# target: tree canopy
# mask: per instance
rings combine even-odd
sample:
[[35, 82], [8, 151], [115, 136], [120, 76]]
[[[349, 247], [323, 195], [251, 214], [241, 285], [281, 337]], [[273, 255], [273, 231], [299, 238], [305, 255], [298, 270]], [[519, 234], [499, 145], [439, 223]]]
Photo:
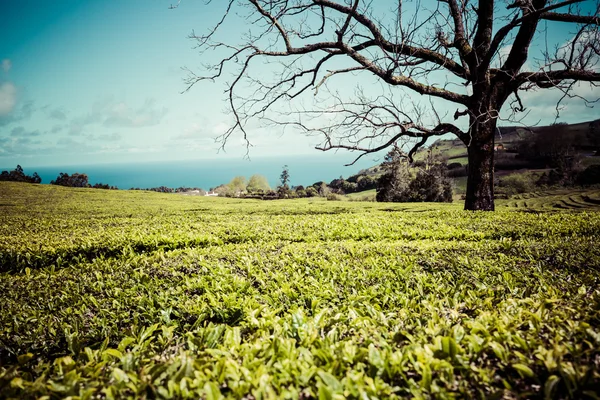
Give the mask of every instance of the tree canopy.
[[256, 174], [251, 176], [249, 180], [246, 188], [249, 193], [263, 192], [267, 192], [271, 189], [267, 179], [264, 175]]
[[56, 179], [51, 181], [50, 184], [70, 187], [74, 187], [85, 188], [90, 187], [87, 174], [75, 173], [71, 175], [67, 173], [63, 173], [61, 172]]
[[21, 165], [17, 165], [15, 169], [11, 171], [2, 171], [0, 174], [0, 181], [9, 181], [20, 182], [35, 183], [39, 184], [43, 181], [36, 171], [30, 176], [25, 174], [23, 169]]

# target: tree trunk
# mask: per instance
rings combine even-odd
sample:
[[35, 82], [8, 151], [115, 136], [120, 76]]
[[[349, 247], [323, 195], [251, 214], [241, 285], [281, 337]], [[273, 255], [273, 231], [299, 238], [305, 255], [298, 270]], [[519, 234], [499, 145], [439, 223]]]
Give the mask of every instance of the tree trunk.
[[467, 144], [468, 150], [468, 174], [466, 198], [464, 209], [471, 210], [494, 211], [495, 207], [494, 202], [494, 136], [496, 128], [496, 118], [492, 118], [483, 122], [476, 122], [471, 125], [470, 135], [471, 139]]

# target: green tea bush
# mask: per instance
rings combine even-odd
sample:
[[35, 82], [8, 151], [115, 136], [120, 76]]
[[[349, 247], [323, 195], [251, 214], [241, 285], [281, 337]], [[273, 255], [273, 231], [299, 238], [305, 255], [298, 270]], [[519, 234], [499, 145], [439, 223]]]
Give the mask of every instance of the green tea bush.
[[529, 192], [533, 192], [535, 189], [535, 182], [530, 174], [510, 174], [512, 175], [505, 176], [499, 179], [498, 187], [502, 188], [502, 192], [510, 196], [511, 195]]
[[[474, 213], [460, 211], [460, 205], [329, 202], [319, 198], [265, 202], [248, 199], [211, 198], [128, 191], [111, 191], [0, 183], [2, 210], [0, 220], [0, 398], [132, 398], [254, 399], [497, 398], [595, 398], [600, 382], [600, 246], [600, 214], [591, 208], [582, 212], [518, 212]], [[586, 192], [591, 202], [600, 199], [598, 193]]]

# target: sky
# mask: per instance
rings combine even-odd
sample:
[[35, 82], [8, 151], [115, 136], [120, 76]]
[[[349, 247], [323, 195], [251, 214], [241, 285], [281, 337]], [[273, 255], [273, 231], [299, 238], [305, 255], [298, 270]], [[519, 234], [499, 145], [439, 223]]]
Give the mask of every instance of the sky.
[[[219, 151], [219, 144], [213, 140], [231, 124], [231, 116], [223, 99], [223, 82], [198, 84], [184, 94], [185, 67], [201, 72], [203, 61], [188, 36], [193, 30], [204, 32], [218, 21], [224, 2], [214, 1], [207, 7], [204, 1], [184, 1], [177, 9], [169, 9], [170, 0], [56, 0], [3, 1], [0, 22], [0, 166], [9, 167], [18, 164], [38, 166], [206, 159], [230, 157], [241, 160], [247, 152], [240, 137], [234, 137], [228, 144], [225, 152]], [[271, 128], [252, 127], [248, 128], [253, 146], [250, 150], [250, 158], [315, 154], [316, 139]], [[525, 96], [531, 111], [527, 122], [544, 124], [554, 121], [553, 107], [557, 94], [538, 92]], [[576, 122], [597, 118], [598, 111], [575, 100], [567, 103], [561, 121]], [[229, 26], [227, 33], [234, 41], [244, 31], [244, 26]], [[561, 40], [568, 40], [569, 33], [564, 26], [551, 31]], [[595, 95], [595, 90], [582, 86], [580, 92]], [[346, 155], [344, 161], [351, 162], [353, 155]]]

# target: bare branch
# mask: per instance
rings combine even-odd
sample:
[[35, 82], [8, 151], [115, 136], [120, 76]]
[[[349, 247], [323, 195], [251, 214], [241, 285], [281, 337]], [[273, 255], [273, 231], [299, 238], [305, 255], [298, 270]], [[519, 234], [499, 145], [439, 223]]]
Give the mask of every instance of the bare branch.
[[591, 16], [581, 15], [577, 15], [562, 13], [544, 12], [546, 13], [541, 14], [540, 18], [546, 20], [562, 22], [587, 24], [600, 25], [600, 16], [596, 15]]
[[[241, 132], [249, 147], [250, 121], [258, 121], [321, 138], [320, 150], [344, 149], [361, 153], [356, 159], [394, 145], [406, 148], [409, 158], [432, 137], [453, 133], [468, 146], [470, 170], [466, 196], [469, 209], [493, 209], [493, 147], [497, 121], [503, 119], [500, 113], [505, 103], [510, 100], [510, 116], [526, 114], [526, 99], [519, 91], [552, 88], [563, 91], [560, 101], [578, 96], [572, 91], [576, 82], [600, 83], [600, 3], [587, 15], [581, 12], [583, 0], [516, 0], [500, 13], [496, 0], [440, 0], [423, 4], [417, 1], [413, 8], [401, 0], [391, 3], [355, 0], [228, 0], [221, 19], [203, 36], [192, 35], [202, 53], [213, 52], [218, 58], [204, 57], [212, 63], [198, 76], [189, 70], [186, 91], [199, 82], [229, 79], [226, 95], [233, 124], [220, 138], [223, 147], [235, 130]], [[535, 44], [551, 21], [567, 23], [573, 28], [561, 44], [556, 44], [553, 54], [546, 41], [546, 47]], [[231, 34], [221, 32], [228, 23], [245, 24], [249, 27], [237, 44], [229, 42]], [[459, 105], [454, 114], [441, 105], [450, 103]], [[351, 93], [353, 82], [368, 87]], [[453, 115], [456, 125], [447, 122]]]

